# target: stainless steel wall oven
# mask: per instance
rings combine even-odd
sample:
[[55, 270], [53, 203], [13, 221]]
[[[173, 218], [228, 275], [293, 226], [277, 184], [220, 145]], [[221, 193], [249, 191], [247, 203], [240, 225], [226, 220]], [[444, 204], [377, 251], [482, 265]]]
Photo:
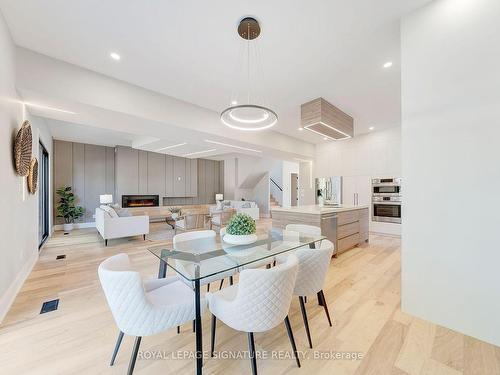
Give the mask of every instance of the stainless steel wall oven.
[[381, 179], [372, 179], [372, 221], [395, 223], [401, 223], [401, 204], [402, 200], [401, 187], [401, 178], [385, 178]]

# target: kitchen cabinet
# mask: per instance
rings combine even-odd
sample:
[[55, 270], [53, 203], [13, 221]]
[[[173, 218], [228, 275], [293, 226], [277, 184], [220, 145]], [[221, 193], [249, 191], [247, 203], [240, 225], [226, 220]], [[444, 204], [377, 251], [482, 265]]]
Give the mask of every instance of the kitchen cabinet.
[[329, 207], [316, 205], [315, 206], [276, 207], [272, 209], [272, 227], [285, 228], [287, 224], [304, 224], [317, 226], [321, 227], [322, 234], [335, 244], [335, 253], [338, 254], [369, 241], [368, 223], [369, 219], [368, 206], [357, 206]]
[[348, 205], [361, 206], [370, 205], [371, 201], [371, 176], [343, 176], [342, 183], [342, 203]]

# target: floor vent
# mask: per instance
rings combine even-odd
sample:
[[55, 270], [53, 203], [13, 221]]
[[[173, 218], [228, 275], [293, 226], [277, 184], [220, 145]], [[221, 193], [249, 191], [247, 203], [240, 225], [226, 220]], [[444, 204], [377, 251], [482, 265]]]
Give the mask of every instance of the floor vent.
[[42, 308], [41, 309], [40, 314], [46, 313], [48, 312], [57, 310], [58, 308], [59, 299], [54, 299], [56, 300], [47, 301], [42, 304]]
[[66, 257], [66, 255], [58, 255], [56, 258], [56, 260], [65, 259]]

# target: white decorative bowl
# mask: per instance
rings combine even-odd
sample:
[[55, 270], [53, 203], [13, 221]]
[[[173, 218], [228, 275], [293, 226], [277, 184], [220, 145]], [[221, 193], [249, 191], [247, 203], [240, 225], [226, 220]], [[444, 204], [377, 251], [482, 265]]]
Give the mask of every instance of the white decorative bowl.
[[244, 235], [235, 235], [225, 234], [223, 237], [223, 241], [229, 244], [236, 245], [246, 245], [251, 244], [256, 242], [258, 238], [256, 234]]

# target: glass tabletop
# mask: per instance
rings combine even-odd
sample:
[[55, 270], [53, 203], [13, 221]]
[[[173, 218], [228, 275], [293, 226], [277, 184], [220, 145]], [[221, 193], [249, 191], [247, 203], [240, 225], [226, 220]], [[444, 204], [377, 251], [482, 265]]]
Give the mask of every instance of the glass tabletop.
[[257, 241], [249, 245], [233, 245], [223, 242], [220, 237], [206, 238], [182, 241], [175, 244], [150, 247], [148, 250], [184, 278], [191, 281], [199, 280], [214, 276], [227, 276], [246, 267], [259, 266], [266, 262], [272, 263], [275, 255], [286, 253], [304, 246], [313, 247], [316, 242], [327, 238], [323, 236], [314, 236], [302, 233], [273, 228], [265, 233], [257, 234]]

